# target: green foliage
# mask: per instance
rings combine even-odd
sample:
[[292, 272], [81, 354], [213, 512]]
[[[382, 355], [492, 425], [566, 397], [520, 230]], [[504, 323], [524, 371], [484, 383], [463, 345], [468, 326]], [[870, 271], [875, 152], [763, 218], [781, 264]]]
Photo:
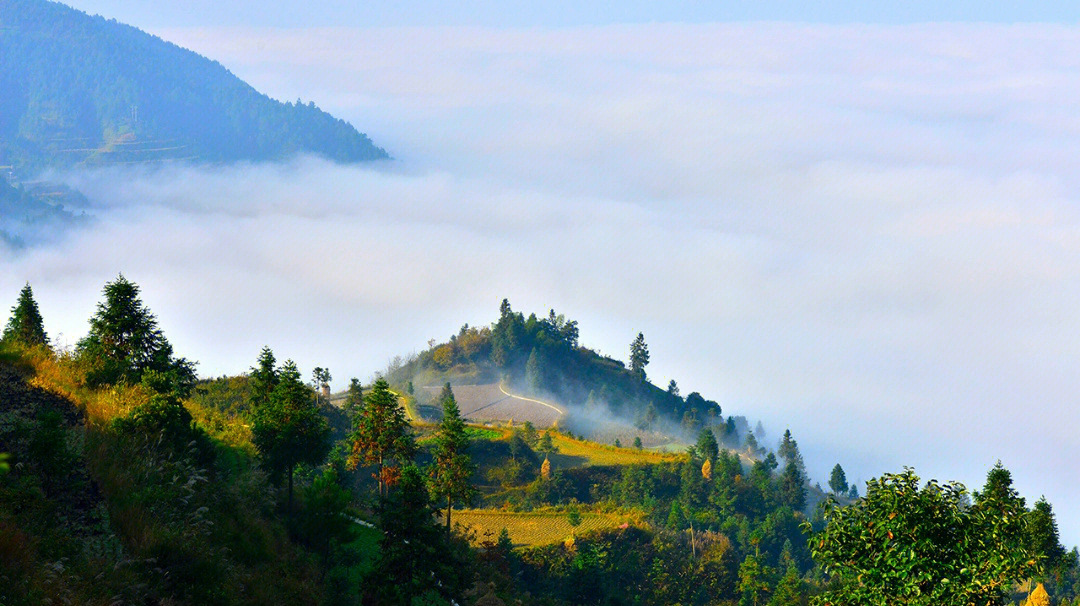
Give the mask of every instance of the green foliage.
[[118, 418], [113, 421], [113, 425], [117, 432], [127, 435], [139, 434], [167, 445], [177, 452], [185, 452], [189, 450], [196, 453], [200, 462], [205, 463], [213, 458], [213, 448], [205, 432], [194, 423], [192, 416], [179, 399], [171, 394], [153, 394], [148, 402], [139, 405], [126, 417]]
[[476, 468], [468, 453], [470, 440], [455, 399], [450, 384], [446, 383], [441, 396], [443, 416], [435, 435], [432, 464], [430, 469], [431, 495], [437, 499], [445, 499], [446, 507], [445, 521], [447, 532], [451, 527], [451, 511], [454, 502], [468, 502], [475, 493], [471, 480]]
[[571, 505], [567, 510], [567, 521], [571, 527], [575, 527], [575, 528], [581, 524], [582, 520], [581, 512], [579, 507], [575, 505]]
[[4, 3], [3, 32], [0, 38], [0, 121], [0, 164], [18, 164], [28, 171], [48, 165], [135, 163], [194, 157], [205, 162], [279, 159], [306, 152], [345, 162], [384, 159], [387, 154], [350, 125], [323, 112], [312, 103], [281, 103], [254, 90], [218, 63], [126, 25], [87, 15], [57, 3], [28, 0]]
[[16, 305], [12, 310], [12, 314], [0, 338], [0, 342], [9, 343], [16, 343], [28, 347], [48, 345], [48, 339], [43, 326], [43, 321], [30, 285], [26, 284], [21, 291]]
[[829, 486], [832, 492], [837, 495], [846, 495], [849, 489], [849, 488], [845, 473], [838, 462], [834, 467], [830, 475]]
[[432, 591], [442, 600], [457, 598], [464, 580], [455, 566], [458, 560], [456, 550], [451, 549], [446, 537], [434, 523], [430, 499], [423, 476], [418, 468], [410, 463], [402, 467], [397, 489], [384, 499], [380, 507], [380, 527], [383, 533], [380, 543], [380, 558], [367, 584], [375, 603], [384, 604], [405, 604]]
[[291, 359], [279, 371], [279, 382], [271, 394], [269, 402], [253, 411], [252, 418], [252, 429], [253, 441], [261, 456], [263, 464], [274, 478], [280, 478], [283, 473], [288, 474], [290, 510], [292, 501], [293, 477], [296, 466], [302, 463], [316, 465], [325, 460], [330, 448], [329, 438], [330, 430], [327, 420], [320, 413], [307, 386], [302, 382], [300, 374]]
[[1010, 585], [1039, 571], [1038, 556], [1026, 544], [1026, 520], [1022, 503], [1000, 473], [991, 472], [990, 482], [974, 506], [968, 506], [964, 487], [958, 483], [941, 484], [931, 479], [923, 488], [912, 470], [907, 469], [901, 474], [888, 474], [869, 483], [864, 498], [849, 507], [832, 507], [826, 512], [827, 527], [811, 539], [811, 552], [827, 573], [840, 580], [839, 587], [831, 589], [815, 601], [820, 604], [1003, 604]]
[[182, 358], [174, 358], [172, 347], [158, 327], [156, 319], [139, 297], [139, 287], [120, 276], [115, 281], [107, 283], [103, 290], [105, 300], [98, 304], [96, 314], [91, 318], [89, 334], [77, 344], [78, 356], [90, 366], [86, 381], [93, 386], [122, 383], [137, 384], [147, 377], [149, 386], [160, 392], [173, 392], [185, 397], [195, 382], [194, 363]]
[[268, 346], [264, 346], [260, 353], [255, 366], [249, 371], [250, 383], [250, 390], [248, 407], [254, 411], [269, 403], [273, 392], [279, 381], [279, 371], [276, 366], [276, 360], [272, 351]]
[[641, 381], [645, 381], [646, 377], [644, 368], [649, 364], [649, 355], [648, 348], [645, 342], [643, 334], [639, 332], [637, 336], [631, 344], [630, 349], [630, 372]]
[[711, 429], [705, 428], [699, 434], [695, 449], [698, 455], [706, 460], [715, 461], [719, 454], [719, 447], [714, 434]]
[[415, 443], [406, 414], [385, 379], [378, 378], [365, 398], [365, 405], [357, 417], [351, 438], [352, 450], [349, 460], [350, 467], [354, 468], [360, 463], [377, 465], [376, 476], [380, 496], [384, 495], [387, 487], [394, 484], [400, 471], [400, 466], [410, 459], [416, 451]]
[[252, 379], [248, 376], [223, 376], [218, 378], [199, 380], [195, 385], [188, 399], [197, 407], [219, 411], [230, 418], [242, 417], [248, 410], [252, 392]]

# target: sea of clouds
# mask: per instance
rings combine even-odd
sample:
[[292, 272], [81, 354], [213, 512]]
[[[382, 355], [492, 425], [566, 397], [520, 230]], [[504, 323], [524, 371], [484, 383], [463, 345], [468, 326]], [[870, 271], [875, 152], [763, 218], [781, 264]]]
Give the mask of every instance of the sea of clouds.
[[1029, 499], [1048, 496], [1069, 545], [1080, 542], [1080, 489], [1073, 470], [1080, 457], [1080, 181], [1080, 28], [974, 25], [872, 26], [650, 24], [556, 29], [425, 28], [187, 29], [154, 32], [211, 57], [274, 98], [311, 100], [371, 135], [396, 160], [357, 168], [302, 157], [282, 164], [107, 170], [60, 175], [90, 198], [98, 221], [55, 245], [0, 253], [0, 292], [13, 302], [24, 280], [33, 283], [50, 333], [71, 344], [83, 334], [104, 282], [122, 272], [138, 284], [179, 354], [199, 360], [202, 375], [242, 372], [266, 343], [302, 367], [329, 366], [339, 388], [352, 376], [368, 378], [390, 359], [456, 333], [462, 323], [491, 323], [504, 296], [524, 312], [555, 310], [581, 322], [581, 342], [623, 359], [636, 332], [644, 332], [652, 355], [649, 376], [719, 401], [726, 412], [763, 420], [771, 444], [789, 426], [801, 445], [814, 480], [823, 483], [836, 461], [861, 481], [910, 464], [923, 476], [978, 485], [999, 457]]

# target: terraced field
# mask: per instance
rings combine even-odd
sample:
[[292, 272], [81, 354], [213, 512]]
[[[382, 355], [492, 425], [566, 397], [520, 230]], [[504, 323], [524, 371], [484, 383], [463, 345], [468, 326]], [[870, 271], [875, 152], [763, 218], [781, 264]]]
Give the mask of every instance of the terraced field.
[[452, 520], [476, 531], [477, 542], [484, 540], [487, 532], [487, 538], [494, 541], [502, 529], [506, 528], [515, 546], [538, 546], [561, 542], [576, 534], [580, 534], [594, 530], [617, 527], [623, 524], [634, 524], [638, 522], [636, 516], [624, 514], [581, 513], [581, 522], [576, 528], [570, 525], [567, 513], [550, 511], [540, 512], [507, 512], [499, 510], [478, 509], [453, 511]]
[[[512, 394], [497, 383], [482, 385], [453, 385], [452, 388], [462, 416], [470, 421], [479, 423], [512, 421], [517, 424], [529, 421], [539, 428], [549, 427], [565, 415], [563, 409], [555, 404]], [[443, 386], [425, 386], [422, 393], [429, 398], [437, 397]]]
[[558, 451], [550, 456], [551, 462], [556, 468], [571, 467], [586, 465], [627, 465], [643, 463], [656, 463], [679, 460], [685, 455], [648, 450], [640, 450], [632, 448], [618, 448], [589, 441], [574, 439], [561, 434], [553, 434], [553, 444]]

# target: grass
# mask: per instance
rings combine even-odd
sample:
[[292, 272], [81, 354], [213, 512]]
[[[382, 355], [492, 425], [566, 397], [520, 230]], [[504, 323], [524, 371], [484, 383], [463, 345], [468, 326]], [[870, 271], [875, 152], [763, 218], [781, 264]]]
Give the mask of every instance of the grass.
[[613, 446], [569, 437], [560, 433], [552, 433], [552, 441], [559, 451], [551, 456], [552, 463], [560, 467], [590, 465], [602, 466], [639, 464], [646, 463], [653, 464], [680, 460], [685, 455]]
[[576, 528], [570, 525], [567, 512], [555, 511], [513, 512], [485, 509], [453, 511], [452, 520], [475, 531], [477, 543], [487, 538], [494, 541], [502, 529], [506, 528], [515, 546], [540, 546], [561, 542], [572, 536], [596, 530], [616, 527], [624, 523], [635, 524], [638, 520], [634, 514], [599, 513], [581, 512], [581, 523]]

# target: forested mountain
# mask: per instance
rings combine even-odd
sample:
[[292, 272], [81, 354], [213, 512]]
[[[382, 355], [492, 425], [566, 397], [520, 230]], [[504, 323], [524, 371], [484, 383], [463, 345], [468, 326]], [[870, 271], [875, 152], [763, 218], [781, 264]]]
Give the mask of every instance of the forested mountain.
[[45, 166], [100, 165], [184, 159], [208, 162], [279, 159], [296, 153], [313, 153], [336, 161], [353, 162], [386, 158], [387, 154], [349, 124], [322, 111], [312, 103], [282, 103], [261, 94], [218, 63], [139, 30], [99, 16], [93, 17], [64, 5], [43, 0], [0, 0], [0, 166], [14, 166], [20, 174]]

